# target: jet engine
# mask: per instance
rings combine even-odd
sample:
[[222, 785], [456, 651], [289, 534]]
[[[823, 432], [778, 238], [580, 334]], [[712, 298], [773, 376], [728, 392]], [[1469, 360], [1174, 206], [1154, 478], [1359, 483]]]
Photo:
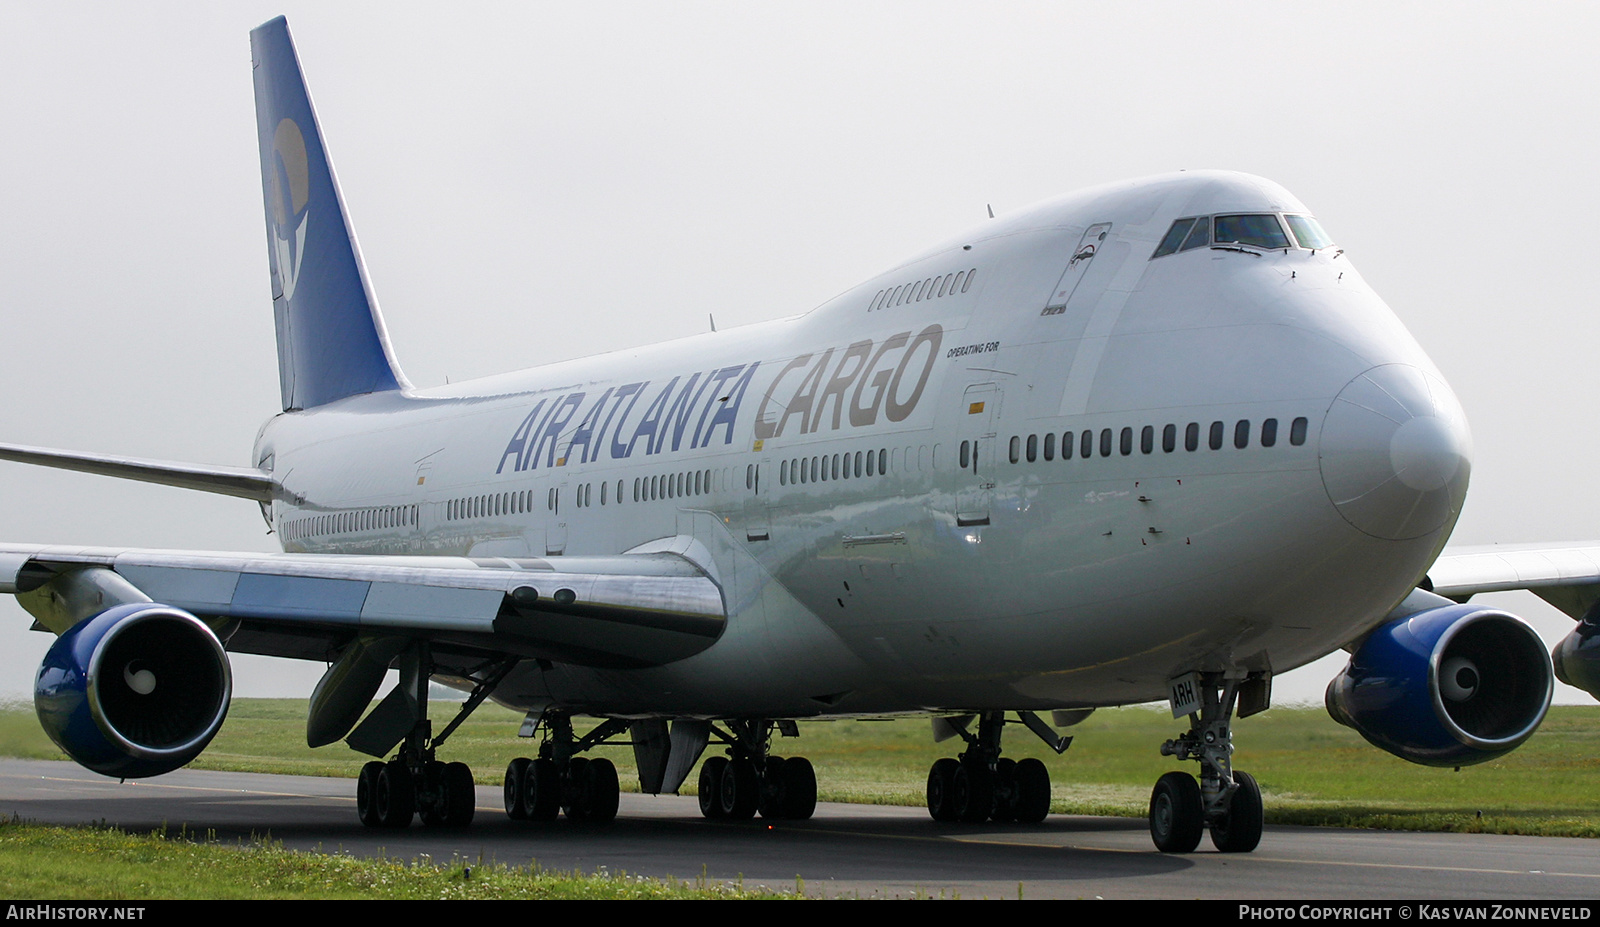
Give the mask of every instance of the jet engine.
[[231, 699], [231, 673], [226, 654], [216, 635], [196, 617], [178, 608], [146, 602], [118, 605], [82, 621], [60, 636], [48, 652], [35, 680], [35, 706], [38, 717], [51, 739], [81, 765], [108, 776], [135, 778], [159, 775], [187, 764], [205, 748], [223, 723]]
[[1329, 684], [1324, 701], [1332, 718], [1362, 734], [1370, 743], [1413, 763], [1454, 768], [1496, 759], [1525, 742], [1542, 722], [1553, 694], [1552, 662], [1536, 632], [1522, 620], [1506, 612], [1470, 605], [1450, 605], [1424, 610], [1376, 628], [1361, 644], [1346, 667]]

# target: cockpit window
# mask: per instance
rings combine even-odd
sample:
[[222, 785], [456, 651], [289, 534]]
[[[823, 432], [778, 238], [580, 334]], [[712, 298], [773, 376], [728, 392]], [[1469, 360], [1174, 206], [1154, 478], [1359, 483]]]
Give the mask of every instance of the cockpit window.
[[1193, 217], [1176, 220], [1153, 254], [1152, 259], [1176, 252], [1195, 221]]
[[1220, 244], [1231, 243], [1267, 249], [1283, 249], [1291, 246], [1276, 215], [1266, 214], [1246, 215], [1220, 215], [1215, 217], [1215, 241]]
[[1211, 217], [1199, 217], [1184, 243], [1179, 250], [1184, 251], [1208, 245], [1211, 240]]
[[1300, 215], [1287, 215], [1285, 218], [1297, 242], [1302, 248], [1314, 250], [1332, 246], [1333, 242], [1320, 225], [1313, 217]]

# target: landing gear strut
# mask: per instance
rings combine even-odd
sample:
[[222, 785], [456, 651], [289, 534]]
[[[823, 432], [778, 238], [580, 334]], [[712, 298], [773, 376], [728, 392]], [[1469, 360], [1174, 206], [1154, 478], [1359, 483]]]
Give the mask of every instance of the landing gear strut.
[[712, 727], [712, 733], [729, 746], [728, 755], [708, 757], [702, 762], [698, 788], [700, 809], [704, 817], [711, 819], [748, 820], [758, 813], [765, 819], [808, 820], [815, 811], [817, 789], [814, 769], [807, 758], [773, 756], [769, 748], [774, 727], [787, 736], [798, 736], [795, 722], [738, 719], [727, 722], [727, 731]]
[[[963, 738], [968, 748], [957, 758], [940, 758], [930, 769], [926, 793], [929, 812], [935, 821], [977, 823], [988, 821], [1033, 824], [1041, 822], [1048, 815], [1051, 793], [1049, 771], [1042, 761], [1032, 758], [1015, 761], [1001, 756], [1001, 731], [1006, 722], [1002, 710], [979, 713], [977, 734], [966, 731], [967, 718], [941, 720], [947, 729]], [[1049, 744], [1058, 754], [1064, 752], [1073, 738], [1058, 736], [1029, 712], [1019, 712], [1019, 719]]]
[[1231, 769], [1231, 720], [1243, 689], [1253, 710], [1240, 710], [1241, 717], [1266, 707], [1265, 678], [1226, 679], [1219, 673], [1195, 674], [1199, 710], [1190, 714], [1190, 730], [1162, 745], [1161, 752], [1181, 760], [1194, 759], [1201, 763], [1200, 781], [1188, 773], [1176, 771], [1163, 775], [1153, 789], [1149, 811], [1149, 826], [1155, 846], [1164, 853], [1187, 853], [1196, 850], [1204, 830], [1209, 827], [1213, 844], [1222, 852], [1251, 852], [1259, 843], [1263, 828], [1263, 807], [1259, 786], [1250, 774]]
[[610, 718], [581, 738], [575, 738], [569, 714], [547, 710], [538, 720], [536, 730], [540, 728], [546, 733], [537, 758], [518, 757], [508, 764], [503, 786], [504, 804], [507, 815], [514, 820], [540, 822], [553, 820], [563, 812], [569, 820], [606, 824], [616, 818], [619, 802], [619, 779], [614, 764], [607, 758], [586, 758], [576, 755], [628, 731], [626, 723]]

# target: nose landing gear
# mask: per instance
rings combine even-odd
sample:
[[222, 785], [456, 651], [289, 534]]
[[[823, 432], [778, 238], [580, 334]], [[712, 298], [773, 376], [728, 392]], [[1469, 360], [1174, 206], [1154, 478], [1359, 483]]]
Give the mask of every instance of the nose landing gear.
[[1241, 718], [1265, 709], [1268, 701], [1267, 679], [1257, 674], [1243, 679], [1227, 679], [1217, 672], [1191, 675], [1199, 710], [1190, 713], [1190, 730], [1162, 745], [1161, 754], [1200, 761], [1202, 773], [1198, 782], [1190, 773], [1175, 771], [1161, 776], [1153, 790], [1149, 808], [1149, 827], [1154, 844], [1161, 852], [1186, 853], [1196, 850], [1203, 832], [1209, 827], [1213, 844], [1221, 852], [1252, 852], [1260, 842], [1264, 817], [1260, 788], [1251, 774], [1231, 769], [1232, 740], [1231, 721], [1237, 703]]

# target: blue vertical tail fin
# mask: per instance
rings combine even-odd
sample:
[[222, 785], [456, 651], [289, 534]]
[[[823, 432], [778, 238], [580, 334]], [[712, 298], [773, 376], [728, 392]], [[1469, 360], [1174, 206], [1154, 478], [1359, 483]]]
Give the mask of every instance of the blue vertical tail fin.
[[283, 409], [307, 409], [357, 394], [399, 389], [408, 386], [393, 358], [386, 333], [324, 144], [285, 19], [279, 17], [251, 31], [255, 95]]

